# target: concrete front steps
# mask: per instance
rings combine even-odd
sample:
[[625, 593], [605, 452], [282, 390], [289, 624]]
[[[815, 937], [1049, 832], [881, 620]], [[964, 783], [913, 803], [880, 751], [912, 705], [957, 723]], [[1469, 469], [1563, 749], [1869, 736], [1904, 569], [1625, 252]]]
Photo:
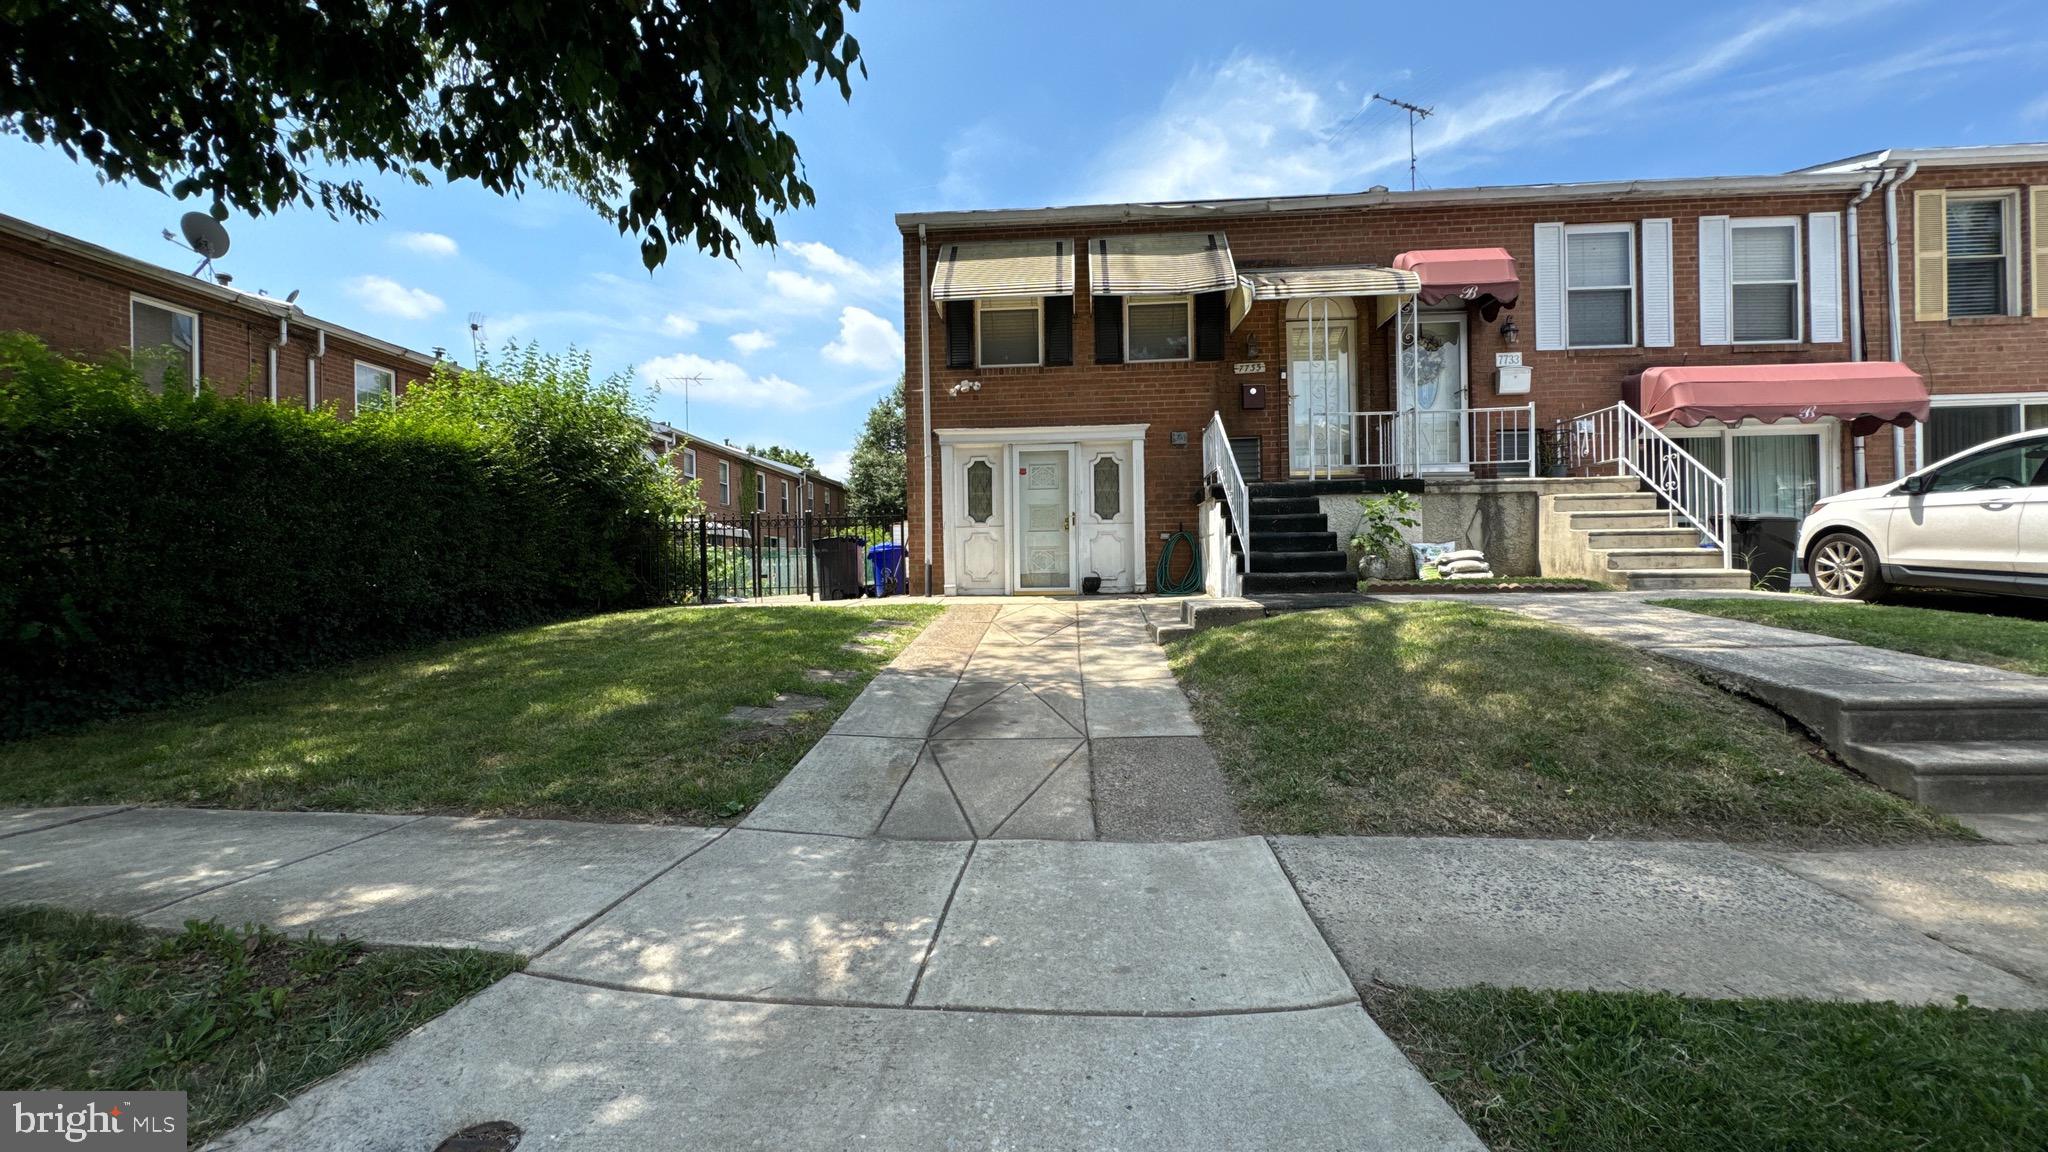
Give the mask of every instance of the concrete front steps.
[[1243, 577], [1242, 590], [1247, 594], [1297, 592], [1336, 592], [1356, 589], [1356, 578], [1348, 570], [1347, 558], [1321, 509], [1314, 481], [1282, 481], [1251, 484], [1249, 566]]
[[1888, 789], [1945, 812], [2037, 811], [2048, 806], [2048, 683], [2004, 682], [1994, 688], [1969, 684], [1931, 685], [1907, 701], [1894, 692], [1859, 692], [1835, 699], [1831, 743], [1843, 761]]
[[1753, 581], [1747, 570], [1724, 567], [1719, 550], [1700, 547], [1700, 536], [1659, 507], [1659, 499], [1628, 480], [1616, 480], [1599, 490], [1549, 494], [1543, 497], [1545, 524], [1564, 528], [1545, 528], [1543, 570], [1546, 575], [1586, 577], [1631, 591], [1746, 590]]
[[1163, 622], [1148, 620], [1147, 631], [1154, 642], [1163, 645], [1174, 639], [1190, 635], [1207, 628], [1228, 625], [1266, 617], [1266, 608], [1257, 601], [1239, 598], [1195, 598], [1182, 601], [1180, 620]]

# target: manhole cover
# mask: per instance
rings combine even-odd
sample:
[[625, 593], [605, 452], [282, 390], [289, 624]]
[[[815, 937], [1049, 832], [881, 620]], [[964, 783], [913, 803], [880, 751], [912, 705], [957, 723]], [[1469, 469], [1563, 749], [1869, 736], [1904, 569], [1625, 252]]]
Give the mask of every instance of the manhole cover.
[[510, 1152], [518, 1146], [522, 1133], [519, 1127], [507, 1121], [490, 1121], [467, 1127], [450, 1136], [437, 1145], [433, 1152]]

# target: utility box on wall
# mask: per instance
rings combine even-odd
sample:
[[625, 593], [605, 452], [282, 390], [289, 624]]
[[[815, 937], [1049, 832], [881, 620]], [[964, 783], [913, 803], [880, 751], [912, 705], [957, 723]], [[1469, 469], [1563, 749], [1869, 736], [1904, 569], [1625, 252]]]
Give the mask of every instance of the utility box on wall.
[[1246, 410], [1263, 410], [1266, 406], [1266, 391], [1263, 384], [1243, 384], [1241, 388], [1241, 409]]
[[1531, 368], [1520, 365], [1503, 365], [1495, 369], [1495, 390], [1498, 395], [1519, 395], [1528, 394], [1531, 390]]

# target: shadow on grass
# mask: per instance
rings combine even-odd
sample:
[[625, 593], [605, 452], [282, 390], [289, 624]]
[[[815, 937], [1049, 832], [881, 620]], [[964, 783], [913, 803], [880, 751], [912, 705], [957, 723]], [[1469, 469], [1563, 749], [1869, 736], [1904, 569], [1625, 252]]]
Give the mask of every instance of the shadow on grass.
[[[881, 607], [672, 608], [613, 614], [501, 633], [245, 687], [188, 707], [112, 722], [79, 732], [0, 745], [0, 803], [47, 804], [120, 800], [251, 807], [579, 816], [597, 818], [718, 820], [736, 815], [760, 799], [916, 630], [893, 631], [865, 652], [845, 647], [878, 618], [927, 622], [939, 609], [924, 604]], [[829, 705], [778, 730], [746, 731], [722, 719], [735, 705], [770, 705], [777, 693], [800, 693], [827, 699]], [[852, 672], [845, 683], [813, 683], [805, 669]]]

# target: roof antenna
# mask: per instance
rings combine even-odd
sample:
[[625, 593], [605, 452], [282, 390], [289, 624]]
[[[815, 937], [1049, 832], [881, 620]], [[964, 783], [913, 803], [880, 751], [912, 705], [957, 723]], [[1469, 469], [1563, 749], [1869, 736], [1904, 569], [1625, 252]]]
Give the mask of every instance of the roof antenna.
[[[183, 243], [166, 228], [162, 233], [163, 238], [202, 257], [201, 261], [192, 274], [195, 278], [203, 273], [212, 273], [212, 262], [217, 258], [225, 256], [230, 246], [230, 238], [223, 225], [207, 213], [195, 211], [182, 215], [180, 225]], [[227, 284], [232, 277], [215, 273], [214, 277], [220, 284]]]
[[1418, 120], [1433, 115], [1433, 107], [1422, 107], [1412, 103], [1375, 93], [1371, 99], [1384, 102], [1392, 106], [1406, 111], [1408, 115], [1410, 162], [1411, 180], [1411, 191], [1417, 190], [1417, 173], [1415, 142], [1415, 128]]
[[484, 326], [486, 318], [485, 314], [479, 311], [474, 311], [468, 314], [468, 326], [472, 337], [473, 357], [475, 363], [481, 364], [484, 358], [486, 340]]
[[662, 378], [658, 383], [663, 386], [681, 384], [684, 398], [684, 420], [683, 429], [687, 433], [690, 426], [689, 403], [689, 389], [692, 384], [701, 386], [704, 382], [704, 378], [700, 372], [691, 375]]

